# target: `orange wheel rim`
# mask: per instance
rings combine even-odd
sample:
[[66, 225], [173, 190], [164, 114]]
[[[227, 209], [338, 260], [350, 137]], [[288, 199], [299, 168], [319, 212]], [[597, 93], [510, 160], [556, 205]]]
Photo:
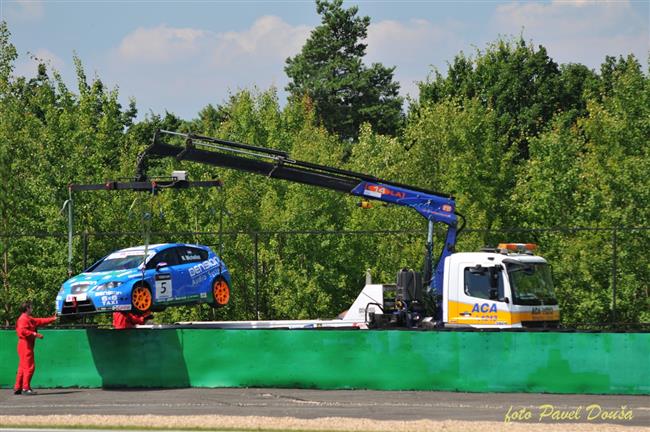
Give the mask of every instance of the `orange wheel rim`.
[[228, 286], [226, 282], [222, 280], [214, 282], [213, 289], [213, 293], [216, 303], [220, 305], [225, 305], [228, 303], [230, 295], [230, 291]]
[[151, 305], [152, 301], [151, 294], [147, 288], [143, 287], [135, 287], [132, 292], [132, 301], [135, 308], [140, 311], [145, 311], [149, 309]]

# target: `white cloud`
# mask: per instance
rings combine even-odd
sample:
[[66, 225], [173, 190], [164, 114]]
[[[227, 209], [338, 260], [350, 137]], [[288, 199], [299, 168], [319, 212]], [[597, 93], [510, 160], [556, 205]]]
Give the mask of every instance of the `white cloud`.
[[163, 25], [151, 28], [139, 28], [124, 37], [116, 51], [119, 60], [140, 63], [169, 63], [190, 58], [211, 58], [211, 66], [218, 67], [242, 61], [258, 63], [268, 59], [284, 62], [287, 57], [299, 51], [309, 34], [310, 28], [306, 26], [291, 26], [276, 16], [264, 16], [256, 20], [250, 28], [240, 32], [224, 32], [220, 33], [207, 30], [190, 28], [176, 28]]
[[641, 62], [647, 59], [649, 44], [649, 31], [648, 16], [639, 15], [628, 1], [596, 1], [592, 0], [570, 1], [555, 0], [551, 3], [529, 2], [516, 2], [499, 5], [496, 9], [492, 24], [493, 29], [502, 34], [523, 34], [526, 39], [532, 39], [535, 44], [543, 44], [549, 51], [550, 56], [559, 63], [570, 62], [579, 62], [595, 68], [604, 60], [606, 55], [626, 55], [633, 52]]
[[219, 66], [230, 63], [244, 60], [258, 62], [262, 59], [278, 61], [283, 63], [287, 57], [294, 55], [299, 51], [309, 35], [311, 28], [307, 26], [292, 26], [276, 16], [263, 16], [255, 21], [250, 28], [242, 32], [229, 32], [218, 34], [213, 54], [214, 64]]
[[629, 6], [629, 0], [552, 0], [550, 4], [555, 5], [569, 6], [576, 7], [582, 7], [596, 5], [606, 5], [604, 6], [613, 5], [622, 5]]
[[596, 29], [601, 32], [611, 29], [620, 30], [621, 21], [630, 20], [630, 25], [639, 20], [635, 18], [628, 2], [622, 1], [609, 2], [588, 0], [576, 1], [562, 1], [556, 0], [549, 4], [536, 2], [524, 3], [515, 2], [499, 5], [496, 9], [495, 17], [498, 24], [510, 28], [523, 26], [528, 30], [558, 30], [574, 34], [579, 34]]
[[119, 56], [122, 60], [143, 63], [165, 63], [174, 62], [195, 55], [200, 51], [202, 42], [210, 36], [209, 32], [190, 28], [173, 28], [163, 25], [152, 28], [139, 28], [122, 39], [117, 51]]
[[120, 94], [136, 96], [139, 106], [146, 111], [147, 107], [157, 107], [156, 112], [165, 111], [176, 112], [184, 118], [190, 118], [209, 103], [220, 104], [227, 98], [229, 92], [235, 92], [239, 89], [257, 87], [264, 90], [274, 85], [281, 93], [288, 80], [284, 72], [285, 59], [298, 53], [309, 35], [311, 28], [303, 25], [293, 26], [274, 16], [263, 16], [254, 21], [251, 26], [241, 31], [217, 32], [210, 29], [179, 28], [163, 25], [147, 28], [139, 28], [125, 36], [108, 57], [108, 65], [102, 68], [102, 77], [108, 77], [108, 82], [120, 83]]

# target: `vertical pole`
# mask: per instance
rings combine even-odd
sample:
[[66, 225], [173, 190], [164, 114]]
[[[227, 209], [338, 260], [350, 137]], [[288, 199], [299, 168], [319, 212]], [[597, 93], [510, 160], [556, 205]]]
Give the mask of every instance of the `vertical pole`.
[[69, 186], [69, 198], [67, 202], [68, 208], [68, 277], [71, 277], [73, 272], [72, 266], [73, 254], [73, 208], [72, 191]]
[[222, 206], [220, 210], [219, 225], [219, 257], [223, 259], [223, 216], [224, 210]]
[[260, 319], [259, 304], [259, 290], [258, 267], [258, 239], [259, 237], [257, 232], [255, 232], [254, 237], [254, 269], [255, 291], [255, 299], [256, 319], [258, 320]]
[[[219, 253], [218, 251], [220, 266], [219, 271], [221, 274], [222, 270], [221, 266], [224, 260], [223, 251], [224, 242], [223, 237], [223, 223], [224, 211], [225, 211], [224, 207], [225, 203], [223, 198], [219, 206], [219, 224], [218, 231]], [[211, 308], [211, 312], [212, 320], [215, 321], [217, 320], [217, 314], [215, 308]], [[211, 209], [214, 211], [214, 208]]]
[[435, 278], [433, 264], [433, 241], [434, 223], [432, 220], [428, 220], [428, 231], [427, 238], [425, 259], [424, 268], [424, 274], [425, 282], [427, 285], [427, 289], [430, 293], [433, 287], [433, 282]]
[[616, 323], [616, 301], [617, 279], [617, 262], [618, 258], [617, 245], [617, 230], [618, 229], [614, 228], [612, 238], [613, 259], [612, 270], [612, 304], [611, 319], [612, 323]]
[[89, 235], [87, 230], [84, 230], [82, 238], [83, 258], [83, 270], [85, 270], [88, 266], [87, 262], [88, 254], [88, 237]]

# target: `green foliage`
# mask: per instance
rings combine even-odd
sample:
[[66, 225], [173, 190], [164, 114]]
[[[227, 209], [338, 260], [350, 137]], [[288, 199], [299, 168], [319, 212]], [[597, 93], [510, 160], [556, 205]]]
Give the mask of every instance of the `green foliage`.
[[[574, 113], [558, 114], [547, 132], [532, 140], [530, 158], [522, 168], [514, 193], [522, 226], [572, 226], [598, 228], [623, 228], [619, 231], [583, 232], [567, 241], [567, 234], [548, 236], [545, 240], [549, 247], [548, 256], [553, 263], [564, 313], [570, 322], [602, 322], [612, 319], [625, 322], [635, 322], [647, 318], [650, 307], [647, 292], [649, 281], [647, 253], [648, 231], [632, 229], [648, 225], [650, 214], [649, 176], [650, 158], [648, 151], [649, 127], [649, 78], [642, 73], [639, 63], [629, 57], [612, 73], [599, 77], [598, 92], [586, 90], [585, 109], [587, 114], [572, 122]], [[602, 67], [610, 71], [610, 59]]]
[[[0, 51], [2, 55], [3, 84], [0, 97], [3, 101], [0, 118], [0, 168], [3, 179], [1, 190], [0, 214], [2, 229], [2, 281], [0, 321], [7, 322], [14, 318], [17, 304], [29, 298], [35, 302], [35, 313], [50, 314], [53, 308], [53, 300], [66, 273], [65, 238], [53, 236], [33, 237], [40, 233], [63, 233], [67, 224], [59, 210], [67, 195], [67, 184], [72, 181], [78, 182], [99, 181], [113, 175], [120, 168], [119, 151], [122, 144], [125, 125], [134, 116], [124, 115], [117, 100], [117, 91], [106, 91], [99, 78], [88, 84], [79, 60], [75, 59], [80, 87], [80, 96], [72, 94], [56, 74], [51, 79], [44, 65], [38, 65], [36, 78], [30, 80], [10, 76], [15, 58], [15, 51], [8, 41], [6, 26], [1, 29]], [[113, 210], [101, 197], [88, 197], [78, 200], [77, 209], [81, 222], [90, 229], [107, 230], [113, 220], [106, 215]]]
[[[485, 51], [477, 50], [475, 58], [467, 57], [462, 53], [456, 57], [445, 78], [437, 70], [433, 78], [419, 84], [421, 104], [435, 103], [448, 99], [460, 101], [478, 100], [484, 107], [495, 111], [496, 115], [493, 120], [498, 134], [505, 137], [509, 146], [517, 147], [521, 158], [528, 158], [528, 139], [537, 135], [544, 130], [547, 123], [557, 111], [573, 108], [572, 103], [581, 103], [563, 94], [565, 88], [562, 84], [562, 75], [558, 66], [548, 55], [546, 50], [542, 45], [536, 49], [520, 38], [512, 41], [501, 40], [489, 45]], [[573, 83], [566, 90], [574, 93], [579, 83]]]
[[322, 19], [321, 25], [313, 31], [299, 54], [292, 58], [287, 59], [285, 70], [290, 81], [286, 89], [294, 99], [301, 100], [306, 94], [313, 102], [316, 113], [328, 131], [335, 133], [343, 140], [357, 140], [360, 125], [369, 122], [378, 133], [395, 135], [400, 127], [402, 120], [401, 108], [403, 100], [398, 94], [399, 84], [393, 81], [394, 68], [388, 68], [376, 63], [368, 67], [363, 64], [366, 46], [362, 41], [366, 38], [370, 17], [357, 17], [358, 7], [344, 9], [342, 0], [327, 1], [316, 0], [317, 10]]

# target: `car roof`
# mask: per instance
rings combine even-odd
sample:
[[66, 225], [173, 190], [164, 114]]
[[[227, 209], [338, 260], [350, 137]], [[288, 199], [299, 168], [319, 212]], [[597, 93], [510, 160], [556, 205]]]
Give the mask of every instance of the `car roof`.
[[149, 245], [145, 247], [145, 245], [135, 246], [119, 250], [114, 252], [144, 252], [145, 248], [150, 252], [158, 252], [171, 247], [186, 246], [191, 247], [195, 247], [203, 249], [208, 248], [205, 246], [196, 244], [180, 243], [162, 243], [160, 244], [155, 244]]

